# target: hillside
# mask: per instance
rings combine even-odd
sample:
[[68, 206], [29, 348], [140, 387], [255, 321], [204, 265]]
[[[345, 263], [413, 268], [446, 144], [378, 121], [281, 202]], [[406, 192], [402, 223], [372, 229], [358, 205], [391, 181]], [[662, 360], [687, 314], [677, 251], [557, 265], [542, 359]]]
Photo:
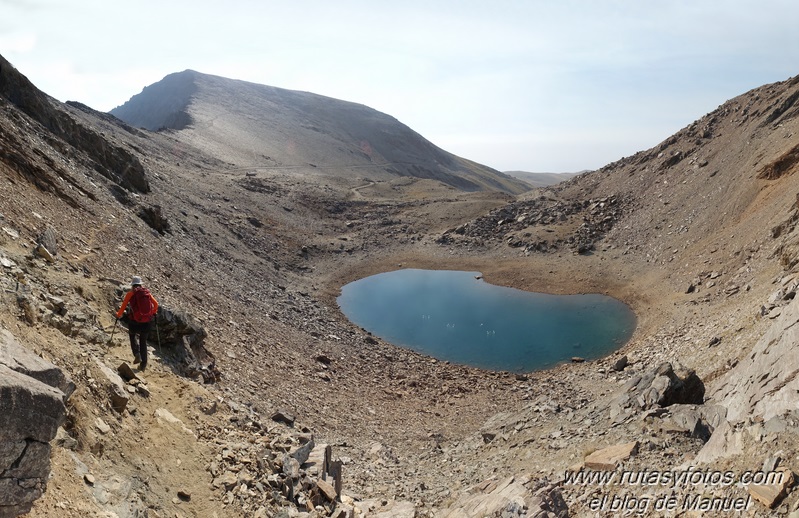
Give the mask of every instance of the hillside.
[[534, 187], [544, 187], [556, 184], [569, 179], [581, 173], [540, 173], [521, 171], [506, 171], [505, 174], [517, 178], [526, 182]]
[[362, 105], [304, 92], [283, 89], [187, 71], [169, 75], [110, 112], [133, 126], [154, 130], [165, 128], [178, 131], [176, 137], [230, 164], [226, 167], [253, 170], [282, 170], [383, 180], [404, 176], [437, 180], [465, 191], [496, 190], [517, 194], [530, 188], [523, 183], [487, 167], [462, 159], [439, 148], [394, 118]]
[[[746, 471], [798, 469], [795, 325], [798, 318], [797, 154], [799, 79], [767, 85], [730, 100], [654, 148], [551, 187], [515, 196], [489, 191], [466, 192], [429, 178], [327, 174], [308, 168], [249, 167], [230, 158], [238, 152], [190, 129], [149, 132], [76, 103], [60, 104], [39, 91], [5, 61], [0, 61], [0, 252], [3, 294], [0, 328], [68, 373], [78, 387], [69, 400], [67, 425], [53, 445], [51, 479], [29, 516], [291, 516], [301, 511], [313, 516], [521, 516], [545, 509], [557, 516], [614, 516], [613, 497], [634, 497], [653, 516], [654, 498], [672, 494], [687, 515], [704, 511], [697, 498], [742, 499], [750, 516], [790, 515], [799, 501], [780, 487], [701, 483], [604, 484], [565, 478], [569, 467], [646, 473], [730, 472], [737, 481]], [[441, 362], [386, 344], [346, 321], [334, 304], [339, 288], [350, 280], [403, 266], [482, 271], [489, 282], [553, 293], [602, 292], [629, 302], [640, 319], [634, 339], [608, 358], [524, 374], [494, 373]], [[207, 334], [200, 346], [183, 348], [161, 337], [151, 344], [153, 357], [121, 414], [109, 407], [105, 371], [131, 360], [126, 338], [112, 318], [131, 274], [141, 275], [164, 307], [187, 313]], [[310, 476], [295, 480], [286, 451], [295, 452], [312, 437], [343, 463], [342, 503], [321, 499], [318, 482]], [[48, 228], [57, 241], [52, 262], [35, 251]]]

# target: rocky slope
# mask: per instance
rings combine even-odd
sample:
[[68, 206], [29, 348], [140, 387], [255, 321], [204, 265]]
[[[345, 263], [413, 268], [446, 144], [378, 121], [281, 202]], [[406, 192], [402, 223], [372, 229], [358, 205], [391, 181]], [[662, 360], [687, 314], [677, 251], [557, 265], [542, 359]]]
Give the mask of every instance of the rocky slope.
[[[0, 144], [2, 296], [0, 326], [31, 350], [61, 367], [76, 384], [61, 439], [52, 450], [52, 478], [30, 516], [285, 516], [294, 514], [396, 516], [531, 515], [534, 509], [560, 516], [616, 516], [623, 504], [631, 514], [677, 515], [739, 505], [751, 516], [789, 515], [798, 504], [785, 470], [796, 469], [795, 375], [799, 360], [790, 350], [796, 304], [796, 146], [799, 79], [768, 85], [731, 100], [656, 147], [556, 186], [515, 197], [494, 192], [462, 192], [434, 180], [395, 176], [371, 179], [312, 171], [229, 167], [230, 148], [204, 147], [187, 132], [143, 132], [79, 104], [62, 105], [35, 90], [9, 66], [0, 66]], [[634, 339], [610, 358], [521, 375], [488, 372], [440, 362], [389, 345], [347, 322], [334, 305], [341, 284], [370, 273], [407, 266], [480, 270], [490, 282], [549, 292], [603, 291], [629, 302], [640, 318]], [[125, 338], [111, 316], [131, 274], [142, 275], [164, 306], [188, 314], [207, 334], [190, 370], [185, 349], [155, 340], [151, 365], [117, 388], [130, 396], [121, 413], [109, 400], [118, 367], [131, 359]], [[106, 153], [136, 157], [150, 189], [143, 193], [101, 164]], [[342, 502], [331, 501], [316, 469], [328, 444], [342, 465]], [[782, 474], [779, 481], [746, 478], [749, 471]], [[300, 461], [312, 436], [316, 462]], [[569, 473], [598, 473], [612, 478], [577, 478]]]

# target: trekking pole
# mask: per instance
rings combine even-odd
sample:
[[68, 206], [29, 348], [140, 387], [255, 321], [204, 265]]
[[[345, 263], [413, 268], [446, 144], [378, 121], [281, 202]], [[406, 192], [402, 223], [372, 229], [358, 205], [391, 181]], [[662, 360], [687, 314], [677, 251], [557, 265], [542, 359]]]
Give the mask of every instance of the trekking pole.
[[112, 343], [114, 334], [118, 324], [119, 319], [117, 318], [115, 321], [115, 322], [114, 326], [112, 330], [111, 336], [108, 343], [110, 344]]
[[160, 338], [160, 332], [159, 330], [157, 318], [156, 317], [156, 322], [157, 340], [158, 346], [159, 356], [162, 356]]

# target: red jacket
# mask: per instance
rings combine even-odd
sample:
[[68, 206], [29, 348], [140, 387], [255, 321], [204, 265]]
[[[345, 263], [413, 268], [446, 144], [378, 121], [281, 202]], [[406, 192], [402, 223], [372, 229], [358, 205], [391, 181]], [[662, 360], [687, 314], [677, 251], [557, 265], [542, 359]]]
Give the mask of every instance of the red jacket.
[[[135, 288], [126, 294], [121, 307], [115, 316], [120, 319], [123, 315], [125, 310], [133, 296]], [[153, 311], [150, 317], [156, 314], [159, 305], [156, 299], [150, 293], [150, 298], [152, 302], [153, 307]]]

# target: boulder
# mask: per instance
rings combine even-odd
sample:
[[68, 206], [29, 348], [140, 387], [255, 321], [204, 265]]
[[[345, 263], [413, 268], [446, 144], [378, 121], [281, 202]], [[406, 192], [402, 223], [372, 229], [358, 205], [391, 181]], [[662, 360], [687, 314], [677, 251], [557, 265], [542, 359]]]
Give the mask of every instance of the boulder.
[[45, 384], [60, 390], [63, 394], [65, 400], [75, 391], [75, 385], [63, 371], [52, 364], [44, 360], [20, 344], [12, 334], [5, 330], [0, 329], [0, 365], [4, 365], [10, 369], [40, 381]]
[[667, 431], [684, 433], [691, 437], [698, 438], [705, 442], [709, 440], [713, 431], [725, 421], [726, 415], [726, 408], [719, 405], [706, 406], [702, 405], [694, 405], [676, 404], [669, 407], [662, 417], [663, 428]]
[[193, 317], [184, 311], [170, 308], [165, 305], [161, 305], [156, 316], [156, 321], [158, 325], [158, 331], [162, 345], [168, 346], [182, 343], [184, 339], [195, 340], [202, 340], [206, 338], [207, 334], [203, 328], [196, 321]]
[[38, 256], [44, 259], [50, 263], [55, 263], [55, 257], [43, 244], [38, 244], [35, 250]]
[[220, 476], [215, 478], [212, 482], [213, 487], [218, 488], [224, 488], [227, 490], [229, 490], [236, 486], [238, 479], [237, 475], [231, 471], [227, 471]]
[[333, 485], [328, 482], [320, 479], [316, 481], [318, 490], [320, 495], [324, 497], [326, 501], [333, 502], [337, 500], [338, 496], [335, 489]]
[[66, 420], [65, 395], [59, 390], [33, 378], [14, 371], [4, 365], [0, 365], [0, 442], [4, 441], [33, 440], [46, 443], [54, 438], [58, 429]]
[[78, 448], [78, 444], [77, 440], [70, 436], [63, 427], [58, 429], [56, 436], [53, 442], [54, 446], [70, 450], [75, 450]]
[[704, 384], [694, 371], [677, 363], [673, 367], [672, 363], [664, 362], [651, 372], [631, 378], [611, 402], [610, 407], [611, 418], [617, 421], [622, 420], [632, 413], [637, 411], [660, 407], [666, 407], [676, 404], [702, 404], [704, 400], [705, 389]]
[[[66, 420], [66, 394], [46, 381], [62, 386], [71, 393], [75, 387], [57, 368], [32, 354], [23, 347], [5, 330], [0, 335], [0, 416], [0, 517], [15, 517], [29, 512], [34, 501], [43, 494], [50, 472], [50, 441], [55, 438], [60, 427]], [[41, 380], [31, 376], [38, 376]]]
[[95, 359], [95, 361], [106, 380], [106, 385], [109, 395], [112, 408], [121, 414], [125, 409], [129, 400], [129, 394], [127, 391], [125, 383], [117, 373], [103, 363], [99, 359]]
[[309, 441], [297, 448], [290, 452], [288, 456], [293, 458], [297, 460], [300, 465], [304, 464], [308, 459], [315, 446], [315, 442], [312, 437]]
[[127, 362], [123, 362], [117, 369], [117, 371], [122, 378], [126, 381], [139, 380], [138, 376], [136, 374]]
[[220, 374], [216, 367], [216, 358], [204, 345], [204, 341], [207, 336], [205, 329], [189, 314], [184, 311], [170, 308], [164, 305], [160, 305], [156, 317], [156, 334], [150, 333], [150, 339], [156, 338], [160, 343], [161, 347], [172, 349], [179, 363], [178, 367], [183, 375], [193, 378], [202, 376], [205, 383], [211, 383], [217, 380]]
[[290, 427], [294, 427], [295, 416], [289, 412], [284, 410], [279, 410], [271, 416], [272, 420], [279, 423], [282, 423]]
[[105, 435], [111, 432], [111, 428], [104, 420], [99, 417], [97, 417], [95, 421], [95, 425], [98, 430], [101, 434]]
[[56, 235], [54, 230], [49, 226], [43, 233], [38, 236], [37, 244], [44, 247], [52, 256], [56, 256], [58, 253], [58, 248]]

